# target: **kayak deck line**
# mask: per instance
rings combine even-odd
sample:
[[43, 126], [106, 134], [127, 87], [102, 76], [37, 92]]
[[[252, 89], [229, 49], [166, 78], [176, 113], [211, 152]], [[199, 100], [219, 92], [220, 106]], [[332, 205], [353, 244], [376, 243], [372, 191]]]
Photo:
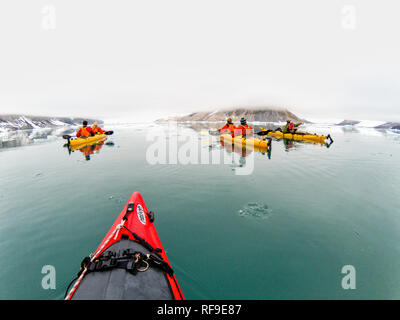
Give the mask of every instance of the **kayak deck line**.
[[65, 298], [66, 300], [77, 299], [93, 300], [104, 299], [140, 299], [166, 299], [185, 300], [154, 226], [154, 213], [148, 210], [139, 192], [134, 192], [93, 255], [84, 258], [81, 264], [81, 268], [76, 279], [72, 281], [70, 285], [75, 281], [74, 285]]
[[[110, 235], [104, 242], [96, 252], [91, 258], [90, 261], [93, 262], [104, 248], [106, 244], [110, 241], [113, 236], [117, 237], [119, 231], [123, 226], [125, 222], [125, 220], [124, 220], [118, 225], [117, 225], [113, 232]], [[70, 300], [81, 282], [88, 269], [89, 268], [85, 267], [84, 268], [79, 277], [76, 281], [73, 287], [69, 293], [65, 300]]]

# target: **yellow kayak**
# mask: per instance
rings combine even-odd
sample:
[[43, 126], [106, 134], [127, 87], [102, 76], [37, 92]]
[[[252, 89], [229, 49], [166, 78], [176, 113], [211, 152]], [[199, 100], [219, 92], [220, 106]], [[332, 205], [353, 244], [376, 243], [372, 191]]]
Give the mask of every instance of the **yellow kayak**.
[[83, 145], [70, 146], [70, 151], [82, 150], [88, 147], [101, 146], [103, 145], [106, 138], [96, 141]]
[[244, 157], [250, 156], [249, 155], [253, 152], [259, 152], [263, 154], [268, 154], [269, 159], [270, 158], [271, 152], [271, 148], [269, 147], [263, 147], [251, 145], [246, 145], [246, 146], [233, 143], [233, 145], [231, 142], [227, 143], [223, 140], [221, 138], [220, 142], [223, 148], [229, 152], [230, 153], [234, 152]]
[[[303, 133], [295, 134], [297, 133], [291, 134], [293, 133], [285, 133], [285, 134], [280, 131], [270, 131], [266, 134], [269, 136], [274, 137], [279, 139], [283, 138], [291, 140], [294, 140], [301, 141], [301, 140], [314, 142], [323, 144], [325, 143], [327, 139], [331, 139], [330, 135], [326, 136], [321, 135], [321, 136], [313, 134]], [[268, 130], [261, 128], [263, 132], [264, 131], [268, 131]]]
[[75, 150], [84, 146], [101, 141], [106, 140], [107, 136], [106, 134], [96, 134], [98, 135], [88, 137], [86, 138], [78, 138], [70, 139], [69, 142], [71, 149], [73, 149]]
[[256, 138], [252, 137], [243, 138], [242, 136], [237, 136], [233, 138], [230, 134], [223, 134], [220, 136], [220, 140], [222, 140], [226, 143], [234, 143], [234, 144], [243, 146], [250, 147], [268, 148], [270, 145], [270, 141]]

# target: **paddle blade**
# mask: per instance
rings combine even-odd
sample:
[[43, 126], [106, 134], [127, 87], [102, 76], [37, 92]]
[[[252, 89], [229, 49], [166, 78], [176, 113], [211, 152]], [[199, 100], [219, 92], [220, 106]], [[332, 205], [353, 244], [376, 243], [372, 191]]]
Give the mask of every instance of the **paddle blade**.
[[111, 131], [107, 131], [103, 133], [107, 135], [112, 135], [114, 133], [111, 129]]
[[215, 136], [220, 135], [222, 134], [218, 131], [213, 131], [209, 130], [209, 134]]
[[65, 135], [61, 136], [65, 139], [69, 139], [68, 140], [72, 138], [70, 135]]

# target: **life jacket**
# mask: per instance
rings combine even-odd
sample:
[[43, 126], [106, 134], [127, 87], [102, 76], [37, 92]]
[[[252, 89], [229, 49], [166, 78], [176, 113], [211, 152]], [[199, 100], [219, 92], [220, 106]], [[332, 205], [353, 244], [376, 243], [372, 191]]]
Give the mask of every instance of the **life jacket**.
[[289, 128], [290, 131], [294, 129], [294, 125], [291, 121], [289, 124], [288, 130]]
[[94, 135], [98, 133], [102, 133], [102, 131], [100, 127], [98, 126], [93, 126], [92, 129], [93, 136]]
[[77, 132], [80, 133], [81, 138], [82, 137], [89, 137], [90, 135], [91, 130], [89, 129], [87, 128], [89, 127], [83, 127]]
[[221, 128], [220, 133], [224, 133], [225, 132], [234, 134], [233, 133], [235, 129], [235, 126], [232, 124], [226, 124], [225, 126]]
[[240, 125], [235, 129], [239, 129], [241, 130], [241, 134], [242, 136], [246, 136], [248, 134], [246, 133], [251, 134], [252, 132], [252, 127], [247, 124], [245, 125]]

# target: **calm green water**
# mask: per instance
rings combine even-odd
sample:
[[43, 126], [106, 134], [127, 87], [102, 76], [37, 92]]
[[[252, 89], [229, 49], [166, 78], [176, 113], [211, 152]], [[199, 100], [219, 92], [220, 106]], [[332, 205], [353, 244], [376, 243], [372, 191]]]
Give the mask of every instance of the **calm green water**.
[[[341, 128], [320, 128], [318, 133], [331, 132], [335, 141], [330, 147], [296, 142], [288, 148], [282, 141], [273, 141], [271, 156], [256, 152], [243, 159], [239, 157], [226, 164], [150, 164], [146, 159], [146, 151], [153, 141], [146, 141], [146, 135], [156, 127], [114, 127], [115, 134], [107, 140], [115, 145], [105, 145], [87, 161], [79, 150], [68, 155], [61, 138], [48, 142], [0, 150], [0, 299], [62, 299], [67, 285], [77, 272], [82, 259], [96, 248], [133, 191], [140, 191], [149, 208], [156, 213], [155, 224], [186, 298], [193, 299], [400, 299], [400, 135], [381, 133], [373, 130], [344, 132]], [[56, 290], [44, 290], [41, 285], [43, 265], [53, 265], [56, 269]], [[353, 265], [356, 270], [356, 290], [342, 290], [343, 265]], [[199, 135], [200, 149], [214, 155], [228, 155], [230, 150], [222, 147], [218, 140], [209, 142]], [[238, 166], [254, 156], [254, 169], [251, 175], [237, 175]], [[194, 135], [199, 134], [186, 128]]]

